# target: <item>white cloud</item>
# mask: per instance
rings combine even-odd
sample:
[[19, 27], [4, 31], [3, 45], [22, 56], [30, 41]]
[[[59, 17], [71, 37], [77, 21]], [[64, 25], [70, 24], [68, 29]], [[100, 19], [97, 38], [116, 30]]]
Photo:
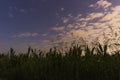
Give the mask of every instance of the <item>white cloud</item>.
[[47, 36], [49, 34], [44, 33], [46, 34], [42, 34], [43, 37]]
[[67, 18], [61, 18], [63, 19], [63, 23], [66, 23], [71, 19]]
[[113, 21], [110, 23], [114, 22], [112, 23], [117, 22], [117, 24], [120, 20], [120, 6], [117, 6], [110, 9], [113, 10], [109, 12], [104, 16], [106, 17], [102, 17], [104, 18], [100, 21], [110, 21], [108, 22]]
[[[42, 45], [46, 48], [47, 48], [51, 47], [51, 43], [52, 44], [56, 46], [61, 45], [66, 45], [66, 43], [69, 47], [70, 44], [69, 43], [75, 40], [79, 42], [81, 44], [85, 44], [83, 43], [85, 42], [81, 41], [81, 37], [84, 37], [86, 41], [87, 40], [91, 41], [96, 37], [100, 37], [100, 35], [103, 35], [103, 32], [109, 33], [110, 32], [109, 29], [110, 26], [114, 26], [113, 29], [118, 30], [116, 29], [115, 28], [120, 25], [120, 7], [119, 5], [114, 7], [110, 6], [113, 4], [106, 0], [100, 0], [95, 3], [96, 4], [91, 4], [90, 7], [98, 9], [98, 8], [102, 8], [104, 9], [104, 13], [103, 11], [95, 12], [97, 11], [89, 13], [88, 14], [86, 17], [82, 17], [82, 14], [79, 14], [76, 16], [75, 17], [70, 14], [69, 14], [67, 18], [66, 17], [62, 18], [63, 23], [66, 23], [64, 27], [64, 25], [62, 26], [56, 26], [51, 29], [54, 31], [60, 32], [57, 35], [57, 39], [55, 34], [55, 39], [54, 41], [48, 40], [47, 39], [43, 40], [41, 45]], [[20, 35], [16, 35], [13, 37], [31, 37], [38, 36], [38, 33], [33, 33], [25, 32], [27, 33], [18, 34]], [[37, 43], [36, 41], [33, 46], [40, 47]], [[72, 23], [66, 24], [71, 20], [72, 18]], [[49, 36], [48, 34], [44, 34], [41, 36]], [[52, 37], [54, 36], [53, 34]]]
[[26, 14], [30, 11], [27, 9], [19, 8], [15, 6], [9, 6], [8, 9], [9, 9], [8, 13], [8, 17], [12, 18], [15, 17], [16, 13], [15, 15], [15, 12], [20, 12], [24, 14]]
[[59, 9], [62, 11], [63, 11], [66, 9], [64, 8]]
[[14, 17], [14, 13], [13, 12], [18, 10], [19, 9], [15, 6], [9, 6], [8, 9], [9, 9], [8, 13], [8, 17], [13, 18]]
[[31, 36], [34, 37], [40, 35], [37, 33], [31, 33]]
[[[79, 14], [75, 17], [72, 16], [73, 21], [71, 22], [73, 23], [70, 23], [64, 26], [65, 29], [61, 29], [61, 32], [57, 34], [57, 39], [54, 40], [54, 43], [57, 44], [57, 43], [61, 45], [64, 44], [65, 46], [67, 42], [68, 46], [69, 44], [70, 43], [75, 40], [79, 40], [82, 36], [83, 38], [84, 36], [85, 40], [93, 41], [91, 40], [95, 38], [96, 37], [101, 37], [101, 34], [102, 36], [104, 32], [109, 33], [109, 27], [114, 26], [113, 29], [114, 29], [118, 26], [120, 25], [120, 7], [119, 5], [114, 7], [110, 6], [113, 4], [106, 0], [101, 0], [97, 1], [95, 4], [93, 4], [89, 6], [93, 8], [97, 7], [98, 10], [98, 8], [102, 8], [105, 10], [103, 11], [96, 12], [96, 11], [89, 13], [88, 14], [86, 17], [82, 17], [82, 14]], [[70, 19], [69, 17], [68, 19]]]
[[17, 10], [19, 9], [15, 6], [9, 6], [8, 9], [9, 7], [9, 11], [12, 11]]
[[88, 7], [99, 8], [104, 8], [102, 9], [106, 10], [113, 4], [111, 3], [106, 0], [100, 0], [98, 1], [94, 4], [92, 4]]
[[85, 20], [87, 21], [92, 20], [103, 17], [105, 15], [102, 13], [92, 12], [94, 13], [91, 13], [87, 16]]
[[18, 38], [30, 37], [34, 37], [40, 35], [38, 33], [34, 33], [26, 32], [24, 33], [23, 33], [16, 35], [12, 36]]
[[13, 18], [14, 16], [14, 14], [10, 12], [8, 13], [8, 17]]
[[63, 26], [59, 27], [53, 27], [52, 30], [55, 31], [62, 31], [66, 28]]
[[28, 12], [28, 11], [24, 9], [22, 9], [18, 10], [22, 13], [27, 14]]

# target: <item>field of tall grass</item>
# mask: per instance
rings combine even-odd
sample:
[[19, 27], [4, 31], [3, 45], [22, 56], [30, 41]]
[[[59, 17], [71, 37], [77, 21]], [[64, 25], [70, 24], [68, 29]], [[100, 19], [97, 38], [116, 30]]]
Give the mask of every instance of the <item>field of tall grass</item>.
[[[29, 52], [16, 54], [14, 50], [11, 48], [9, 52], [6, 54], [0, 54], [0, 80], [120, 80], [120, 56], [119, 51], [113, 53], [116, 53], [114, 54], [107, 53], [107, 47], [109, 46], [105, 45], [103, 46], [99, 44], [97, 48], [93, 48], [91, 49], [87, 45], [83, 51], [80, 46], [77, 45], [70, 48], [69, 49], [68, 51], [64, 52], [60, 51], [55, 48], [51, 49], [47, 52], [45, 52], [38, 50], [33, 49], [29, 47], [28, 50], [28, 51]], [[84, 50], [84, 55], [83, 53]]]

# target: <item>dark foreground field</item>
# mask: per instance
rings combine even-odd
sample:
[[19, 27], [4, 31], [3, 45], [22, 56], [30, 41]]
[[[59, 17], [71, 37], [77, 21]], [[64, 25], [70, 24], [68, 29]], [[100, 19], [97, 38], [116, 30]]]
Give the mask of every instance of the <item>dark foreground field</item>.
[[0, 57], [0, 80], [120, 80], [120, 56], [119, 52], [116, 52], [116, 54], [110, 55], [106, 52], [107, 48], [107, 46], [101, 47], [100, 44], [98, 48], [95, 52], [94, 48], [90, 50], [87, 46], [85, 49], [85, 55], [80, 54], [82, 53], [82, 52], [81, 48], [77, 46], [73, 47], [69, 50], [67, 52], [61, 53], [63, 52], [59, 52], [55, 49], [52, 49], [48, 52], [44, 53], [44, 52], [34, 50], [30, 48], [29, 48], [27, 53], [26, 54], [22, 54], [16, 55], [13, 49], [10, 49], [9, 53], [5, 55], [6, 54], [1, 54]]

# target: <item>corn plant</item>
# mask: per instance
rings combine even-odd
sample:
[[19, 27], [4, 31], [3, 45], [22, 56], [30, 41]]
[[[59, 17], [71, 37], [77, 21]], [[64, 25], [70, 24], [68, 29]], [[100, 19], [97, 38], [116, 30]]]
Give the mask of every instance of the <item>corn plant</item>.
[[[103, 45], [99, 44], [97, 48], [97, 51], [95, 51], [95, 48], [90, 48], [87, 44], [84, 50], [83, 48], [82, 50], [81, 46], [77, 45], [71, 46], [72, 47], [67, 50], [69, 51], [62, 52], [58, 50], [56, 49], [58, 48], [51, 48], [48, 52], [44, 52], [40, 50], [32, 49], [30, 46], [27, 51], [26, 54], [24, 53], [19, 54], [14, 51], [15, 50], [11, 48], [8, 54], [0, 54], [0, 79], [3, 80], [120, 80], [120, 56], [119, 52], [116, 51], [114, 54], [108, 55], [111, 54], [107, 52], [108, 45]], [[82, 54], [83, 50], [85, 55]]]

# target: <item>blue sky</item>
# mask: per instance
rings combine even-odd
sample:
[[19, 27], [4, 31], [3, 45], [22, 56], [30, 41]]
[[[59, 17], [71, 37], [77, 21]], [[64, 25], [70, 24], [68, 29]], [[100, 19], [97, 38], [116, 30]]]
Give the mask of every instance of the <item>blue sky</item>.
[[74, 0], [69, 1], [69, 0], [51, 0], [5, 0], [0, 2], [1, 5], [0, 10], [1, 10], [0, 21], [2, 28], [0, 31], [3, 32], [24, 32], [28, 31], [33, 32], [39, 32], [43, 33], [44, 31], [48, 31], [51, 27], [57, 25], [55, 24], [60, 23], [60, 18], [65, 16], [70, 13], [74, 15], [79, 13], [80, 12], [84, 13], [90, 10], [86, 9], [90, 3], [94, 1], [95, 3], [95, 0], [92, 0], [88, 2], [88, 0], [85, 1], [83, 0], [82, 1], [78, 0], [74, 1]]
[[[36, 48], [47, 47], [49, 47], [54, 44], [68, 41], [68, 42], [74, 38], [77, 40], [76, 38], [85, 37], [87, 40], [97, 36], [104, 32], [102, 31], [107, 31], [108, 26], [112, 24], [112, 25], [116, 24], [119, 20], [115, 18], [115, 16], [119, 16], [119, 6], [120, 0], [71, 0], [1, 0], [0, 3], [0, 50], [6, 50], [10, 47], [18, 48], [22, 50], [26, 48], [28, 46], [32, 46]], [[114, 20], [111, 23], [110, 20]], [[111, 18], [109, 20], [108, 16], [109, 17]], [[112, 15], [112, 17], [109, 16]], [[102, 23], [102, 25], [99, 24]], [[100, 25], [99, 26], [99, 27], [96, 26]], [[82, 35], [85, 34], [84, 36]]]

